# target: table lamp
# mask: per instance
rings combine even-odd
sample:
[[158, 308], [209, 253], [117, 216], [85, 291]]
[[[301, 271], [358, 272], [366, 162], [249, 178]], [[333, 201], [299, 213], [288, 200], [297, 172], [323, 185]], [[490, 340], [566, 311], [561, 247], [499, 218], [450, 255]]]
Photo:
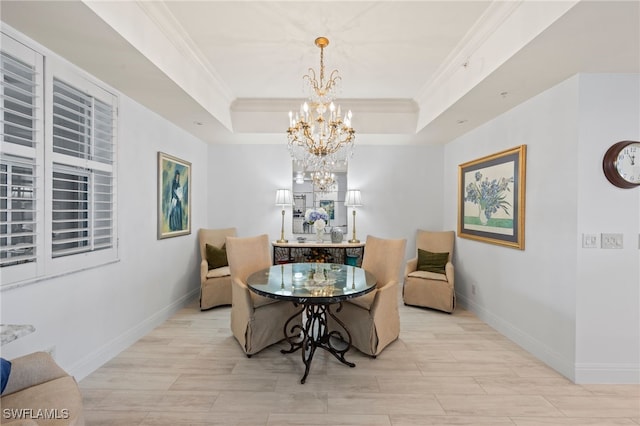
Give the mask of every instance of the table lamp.
[[355, 223], [356, 213], [355, 207], [362, 206], [361, 195], [361, 190], [347, 190], [345, 198], [345, 207], [354, 207], [353, 212], [353, 235], [352, 239], [347, 242], [352, 243], [357, 243], [361, 242], [356, 238], [356, 227]]
[[289, 189], [278, 189], [276, 192], [276, 197], [275, 204], [282, 207], [282, 217], [281, 236], [279, 240], [276, 241], [279, 243], [286, 243], [289, 241], [284, 238], [284, 228], [285, 206], [292, 205], [292, 201], [291, 192]]

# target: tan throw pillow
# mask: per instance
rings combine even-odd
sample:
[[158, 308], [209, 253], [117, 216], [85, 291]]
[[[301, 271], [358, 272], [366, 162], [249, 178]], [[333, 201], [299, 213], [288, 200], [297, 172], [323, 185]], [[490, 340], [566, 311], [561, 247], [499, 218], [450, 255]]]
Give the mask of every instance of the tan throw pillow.
[[445, 266], [448, 261], [449, 253], [434, 253], [424, 250], [418, 249], [418, 262], [417, 270], [438, 273], [445, 273]]
[[206, 257], [208, 264], [208, 268], [209, 270], [218, 268], [228, 266], [228, 262], [226, 250], [226, 243], [220, 248], [207, 244], [206, 245]]

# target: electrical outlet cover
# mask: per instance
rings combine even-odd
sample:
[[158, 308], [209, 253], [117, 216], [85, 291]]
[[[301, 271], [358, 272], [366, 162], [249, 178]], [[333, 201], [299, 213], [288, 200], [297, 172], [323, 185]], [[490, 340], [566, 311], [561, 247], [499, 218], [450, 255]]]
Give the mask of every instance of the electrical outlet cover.
[[582, 237], [582, 247], [585, 248], [597, 248], [597, 235], [595, 234], [583, 234]]
[[601, 236], [601, 247], [604, 249], [623, 249], [623, 234], [617, 233], [603, 233]]

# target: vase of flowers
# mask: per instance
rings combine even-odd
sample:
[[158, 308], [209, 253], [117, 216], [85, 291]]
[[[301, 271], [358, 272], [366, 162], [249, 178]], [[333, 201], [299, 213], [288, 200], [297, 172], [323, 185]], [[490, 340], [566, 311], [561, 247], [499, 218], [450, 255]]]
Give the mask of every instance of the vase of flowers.
[[316, 209], [310, 209], [305, 212], [305, 218], [306, 222], [313, 226], [316, 233], [316, 238], [319, 243], [323, 241], [324, 230], [327, 224], [329, 218], [328, 214], [324, 208], [318, 208]]
[[479, 209], [479, 214], [478, 218], [481, 225], [486, 225], [493, 214], [502, 209], [508, 216], [511, 205], [506, 199], [508, 195], [505, 193], [510, 192], [509, 186], [514, 181], [513, 177], [489, 180], [486, 176], [483, 180], [483, 174], [479, 171], [475, 173], [475, 182], [470, 182], [465, 189], [465, 200], [478, 205]]

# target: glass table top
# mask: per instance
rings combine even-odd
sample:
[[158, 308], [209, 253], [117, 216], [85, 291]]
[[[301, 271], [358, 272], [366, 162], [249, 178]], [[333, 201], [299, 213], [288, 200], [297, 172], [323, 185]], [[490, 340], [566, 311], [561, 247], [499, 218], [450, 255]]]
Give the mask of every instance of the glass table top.
[[342, 264], [322, 263], [288, 263], [290, 264], [275, 265], [252, 274], [247, 280], [247, 284], [252, 291], [263, 296], [281, 300], [288, 300], [301, 303], [335, 303], [363, 295], [375, 289], [376, 279], [374, 275], [361, 268]]

